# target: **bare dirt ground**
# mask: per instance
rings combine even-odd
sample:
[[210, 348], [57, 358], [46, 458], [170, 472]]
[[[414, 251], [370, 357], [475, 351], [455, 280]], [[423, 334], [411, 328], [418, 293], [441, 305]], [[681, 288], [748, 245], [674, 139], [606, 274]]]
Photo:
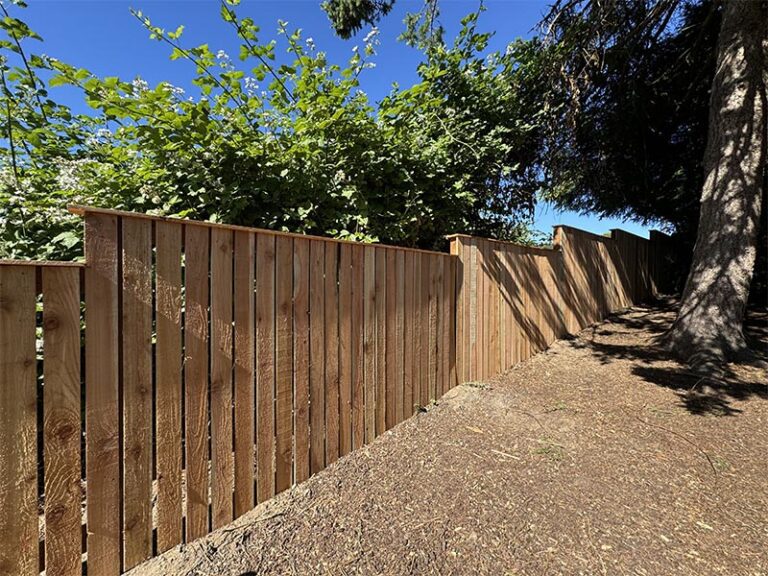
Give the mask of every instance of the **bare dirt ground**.
[[[732, 367], [726, 381], [708, 384], [662, 356], [651, 343], [673, 318], [672, 310], [637, 308], [583, 332], [574, 340], [557, 342], [550, 350], [487, 383], [460, 386], [427, 411], [403, 423], [368, 446], [199, 542], [179, 547], [131, 572], [135, 576], [176, 575], [328, 574], [687, 575], [768, 575], [768, 375], [762, 368]], [[768, 315], [758, 316], [751, 333], [768, 343]]]

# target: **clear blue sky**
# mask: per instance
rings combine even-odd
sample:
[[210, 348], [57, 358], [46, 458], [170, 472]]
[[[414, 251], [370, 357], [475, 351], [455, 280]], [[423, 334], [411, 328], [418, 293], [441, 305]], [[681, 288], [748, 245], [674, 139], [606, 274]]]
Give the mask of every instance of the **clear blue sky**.
[[[234, 57], [238, 52], [237, 40], [228, 25], [220, 20], [218, 0], [28, 0], [29, 8], [20, 12], [20, 16], [45, 39], [43, 52], [71, 64], [88, 69], [100, 76], [118, 76], [128, 80], [140, 76], [151, 84], [166, 81], [188, 90], [194, 72], [188, 62], [168, 60], [168, 46], [149, 39], [147, 32], [129, 12], [130, 7], [143, 11], [156, 25], [172, 30], [182, 23], [185, 27], [182, 39], [185, 45], [208, 43], [214, 52], [222, 49]], [[250, 16], [261, 28], [261, 41], [275, 38], [278, 19], [289, 21], [289, 29], [302, 28], [304, 38], [311, 37], [319, 49], [327, 52], [331, 62], [345, 62], [354, 46], [361, 45], [366, 29], [355, 38], [346, 41], [335, 37], [319, 0], [243, 0], [237, 11], [240, 16]], [[376, 67], [361, 76], [361, 87], [374, 102], [387, 95], [393, 82], [408, 86], [417, 80], [415, 70], [420, 58], [419, 52], [397, 41], [404, 15], [419, 8], [422, 0], [398, 0], [394, 10], [379, 25], [381, 32]], [[547, 7], [547, 0], [485, 0], [487, 10], [481, 18], [481, 28], [497, 32], [489, 49], [503, 49], [513, 38], [530, 36]], [[632, 223], [556, 211], [552, 206], [542, 204], [536, 210], [535, 227], [546, 232], [556, 223], [567, 224], [600, 233], [618, 227], [645, 235], [645, 228]], [[459, 19], [478, 7], [478, 0], [441, 0], [441, 20], [447, 31], [446, 37], [451, 39], [459, 28]], [[84, 105], [63, 87], [53, 94], [79, 111], [85, 111]]]

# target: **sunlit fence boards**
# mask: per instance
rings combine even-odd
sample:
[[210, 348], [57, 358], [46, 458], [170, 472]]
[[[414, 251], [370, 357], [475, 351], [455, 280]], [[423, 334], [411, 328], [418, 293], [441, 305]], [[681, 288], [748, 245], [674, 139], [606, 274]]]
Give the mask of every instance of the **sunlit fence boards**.
[[463, 382], [488, 378], [545, 349], [556, 339], [650, 295], [659, 279], [658, 251], [644, 239], [616, 231], [610, 239], [566, 228], [557, 228], [554, 249], [529, 247], [467, 236], [452, 237], [450, 254], [321, 238], [89, 208], [75, 208], [84, 219], [86, 263], [0, 262], [0, 574], [79, 576], [86, 561], [88, 574], [117, 575], [176, 545], [200, 538], [369, 442]]

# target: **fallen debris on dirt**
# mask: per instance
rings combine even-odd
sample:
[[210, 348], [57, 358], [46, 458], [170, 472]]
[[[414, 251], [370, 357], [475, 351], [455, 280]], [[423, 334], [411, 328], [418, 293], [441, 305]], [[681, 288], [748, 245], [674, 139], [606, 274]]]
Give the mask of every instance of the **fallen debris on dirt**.
[[[242, 576], [257, 574], [502, 574], [763, 575], [768, 574], [768, 376], [762, 368], [732, 367], [725, 381], [702, 383], [677, 363], [667, 360], [653, 345], [653, 339], [671, 323], [674, 311], [637, 308], [588, 329], [574, 340], [557, 342], [550, 350], [481, 386], [465, 385], [456, 388], [431, 409], [416, 416], [297, 487], [260, 506], [231, 525], [189, 545], [179, 547], [131, 571], [132, 576], [183, 574]], [[767, 342], [765, 325], [754, 332]]]

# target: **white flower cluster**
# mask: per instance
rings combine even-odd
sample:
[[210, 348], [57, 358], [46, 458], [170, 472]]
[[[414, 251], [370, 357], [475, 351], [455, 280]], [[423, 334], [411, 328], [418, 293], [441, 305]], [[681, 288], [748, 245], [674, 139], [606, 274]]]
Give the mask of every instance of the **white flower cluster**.
[[59, 188], [63, 190], [82, 190], [83, 188], [79, 173], [82, 168], [92, 161], [85, 159], [58, 159], [55, 163], [58, 169], [58, 173], [56, 177], [56, 181]]
[[305, 42], [306, 42], [306, 44], [309, 49], [310, 50], [314, 51], [316, 47], [314, 41], [312, 37], [308, 37]]
[[244, 80], [246, 94], [250, 97], [254, 96], [259, 87], [259, 86], [255, 78], [251, 77], [245, 77]]
[[149, 89], [148, 83], [140, 77], [136, 77], [132, 82], [133, 92], [134, 97], [138, 97]]
[[86, 140], [86, 144], [90, 145], [94, 145], [99, 144], [106, 140], [110, 139], [112, 135], [111, 131], [105, 128], [100, 128], [94, 133], [89, 136]]

